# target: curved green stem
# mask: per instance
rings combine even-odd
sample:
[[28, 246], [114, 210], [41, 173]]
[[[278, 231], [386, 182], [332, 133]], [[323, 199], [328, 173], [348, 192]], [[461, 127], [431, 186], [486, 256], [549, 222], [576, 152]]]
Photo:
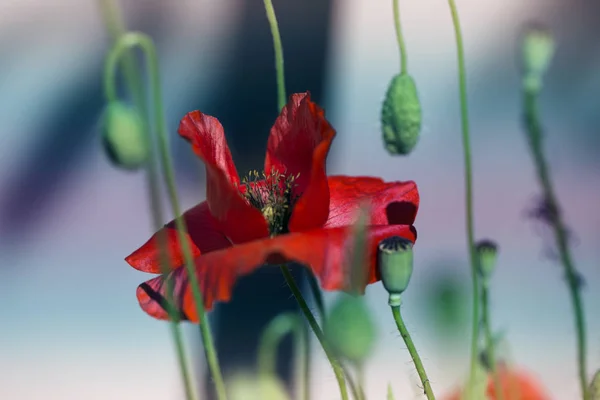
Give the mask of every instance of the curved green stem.
[[[154, 229], [159, 232], [158, 238], [159, 244], [161, 269], [165, 278], [170, 270], [166, 236], [159, 230], [162, 228], [163, 218], [159, 192], [156, 154], [150, 145], [150, 160], [146, 166], [149, 190], [150, 205]], [[170, 327], [174, 342], [180, 371], [182, 375], [186, 399], [191, 400], [196, 398], [190, 376], [184, 343], [179, 323], [179, 315], [172, 305], [173, 285], [172, 280], [167, 280], [166, 296], [167, 310], [170, 322]], [[141, 112], [146, 134], [145, 140], [150, 143], [151, 139], [148, 133], [150, 124], [144, 100], [144, 91], [139, 76], [136, 72], [137, 67], [130, 51], [122, 56], [122, 67], [126, 83], [136, 106]], [[109, 33], [115, 42], [127, 32], [118, 8], [113, 0], [105, 0], [100, 2]]]
[[587, 387], [586, 337], [585, 326], [585, 319], [583, 309], [583, 304], [580, 291], [580, 280], [568, 244], [568, 233], [562, 217], [542, 147], [542, 132], [537, 103], [538, 91], [525, 90], [524, 97], [525, 117], [529, 146], [532, 153], [539, 181], [542, 189], [549, 222], [553, 229], [561, 263], [564, 269], [573, 308], [577, 338], [577, 353], [579, 380], [583, 399], [588, 399]]
[[[294, 335], [297, 350], [299, 354], [303, 354], [302, 349], [307, 343], [306, 338], [308, 334], [302, 321], [298, 315], [291, 312], [277, 315], [268, 325], [261, 336], [258, 353], [258, 366], [259, 374], [263, 376], [271, 376], [276, 374], [277, 349], [282, 339], [290, 333]], [[307, 376], [303, 376], [302, 395], [298, 397], [307, 400], [309, 396], [309, 389]], [[303, 375], [309, 372], [306, 370], [302, 370]]]
[[399, 5], [399, 0], [393, 0], [393, 8], [395, 29], [396, 33], [398, 46], [400, 55], [401, 69], [401, 73], [407, 73], [407, 54], [406, 47], [401, 28], [400, 16]]
[[327, 343], [323, 333], [310, 309], [287, 266], [283, 265], [279, 268], [281, 268], [282, 273], [291, 291], [298, 303], [302, 312], [306, 318], [310, 326], [321, 345], [331, 365], [337, 380], [343, 400], [348, 400], [348, 394], [344, 376], [344, 372], [338, 360], [333, 355]]
[[115, 78], [116, 64], [121, 54], [129, 48], [140, 46], [147, 58], [150, 79], [153, 94], [152, 98], [155, 112], [155, 126], [158, 136], [158, 145], [161, 163], [173, 213], [176, 219], [176, 226], [185, 261], [185, 265], [197, 311], [200, 324], [200, 330], [208, 365], [215, 384], [217, 396], [220, 400], [226, 399], [225, 388], [213, 342], [209, 324], [206, 314], [198, 280], [195, 271], [195, 267], [189, 243], [186, 237], [187, 227], [182, 217], [175, 182], [173, 167], [170, 159], [162, 99], [158, 66], [158, 60], [152, 40], [148, 36], [141, 33], [128, 33], [120, 38], [110, 53], [106, 63], [105, 90], [108, 98], [116, 98]]
[[463, 149], [464, 155], [465, 186], [466, 208], [466, 222], [468, 246], [471, 272], [473, 296], [472, 315], [472, 327], [469, 382], [469, 393], [472, 395], [474, 389], [478, 352], [479, 328], [479, 281], [476, 260], [476, 254], [474, 234], [473, 198], [471, 148], [470, 144], [468, 110], [467, 99], [466, 76], [463, 41], [458, 13], [454, 0], [448, 0], [453, 22], [455, 32], [457, 48], [459, 83]]
[[485, 280], [482, 289], [482, 318], [484, 333], [486, 344], [486, 350], [488, 361], [493, 379], [494, 383], [494, 392], [497, 400], [504, 400], [504, 395], [497, 367], [497, 363], [495, 353], [495, 347], [489, 314], [489, 289], [487, 283]]
[[325, 309], [322, 292], [320, 288], [319, 284], [316, 278], [312, 272], [307, 270], [307, 279], [312, 293], [314, 298], [315, 304], [319, 312], [322, 323], [326, 316]]
[[423, 386], [424, 393], [428, 400], [435, 400], [435, 399], [431, 386], [420, 357], [405, 325], [401, 315], [399, 306], [391, 306], [391, 307], [395, 322], [402, 337], [412, 358]]
[[275, 55], [275, 61], [278, 97], [278, 109], [282, 110], [286, 103], [286, 94], [284, 72], [284, 65], [282, 44], [278, 25], [272, 2], [271, 0], [264, 0], [264, 4], [272, 35]]

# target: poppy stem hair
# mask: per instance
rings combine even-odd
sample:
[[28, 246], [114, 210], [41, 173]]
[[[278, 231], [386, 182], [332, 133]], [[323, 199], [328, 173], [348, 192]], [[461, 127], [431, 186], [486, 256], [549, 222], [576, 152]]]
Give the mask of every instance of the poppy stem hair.
[[341, 392], [342, 400], [349, 400], [343, 369], [340, 363], [333, 355], [326, 341], [324, 334], [321, 329], [316, 320], [304, 298], [289, 269], [286, 265], [281, 265], [280, 267], [285, 280], [298, 303], [302, 312], [307, 320], [310, 326], [322, 347], [332, 367]]
[[208, 320], [205, 311], [203, 298], [195, 271], [195, 266], [189, 242], [186, 238], [187, 227], [181, 213], [175, 181], [174, 172], [169, 152], [161, 90], [156, 50], [151, 38], [144, 34], [136, 32], [130, 32], [120, 37], [108, 55], [105, 68], [105, 91], [107, 99], [112, 100], [116, 98], [115, 77], [117, 63], [123, 53], [131, 47], [140, 47], [145, 54], [147, 61], [154, 108], [154, 123], [157, 135], [159, 153], [163, 172], [173, 213], [176, 218], [175, 222], [185, 261], [185, 266], [189, 279], [200, 323], [200, 330], [209, 369], [213, 378], [218, 399], [223, 400], [227, 399], [225, 388], [216, 353]]
[[473, 209], [472, 166], [467, 99], [466, 74], [463, 40], [458, 12], [454, 0], [448, 0], [450, 10], [454, 27], [457, 47], [458, 70], [462, 133], [462, 139], [464, 158], [466, 221], [468, 248], [471, 270], [473, 298], [472, 309], [472, 323], [470, 364], [469, 383], [469, 394], [472, 396], [474, 388], [478, 354], [478, 342], [480, 334], [479, 301], [479, 275], [477, 265], [476, 252], [474, 234], [474, 214]]
[[[144, 139], [150, 144], [148, 113], [144, 100], [144, 91], [137, 71], [137, 65], [130, 51], [122, 55], [121, 63], [126, 83], [136, 107], [143, 116], [144, 132]], [[169, 315], [171, 330], [176, 350], [177, 358], [183, 381], [186, 399], [193, 400], [197, 398], [191, 381], [185, 347], [179, 323], [179, 317], [174, 307], [166, 307]], [[149, 145], [150, 153], [150, 158], [146, 165], [152, 217], [155, 230], [159, 230], [163, 223], [163, 216], [158, 185], [158, 169], [155, 151]], [[104, 0], [100, 3], [108, 30], [115, 43], [126, 34], [126, 30], [121, 13], [114, 0]], [[169, 268], [165, 235], [160, 235], [159, 239], [161, 252], [161, 268], [166, 273]], [[168, 304], [172, 304], [173, 292], [173, 281], [167, 279], [166, 299]], [[104, 87], [109, 88], [110, 84]]]

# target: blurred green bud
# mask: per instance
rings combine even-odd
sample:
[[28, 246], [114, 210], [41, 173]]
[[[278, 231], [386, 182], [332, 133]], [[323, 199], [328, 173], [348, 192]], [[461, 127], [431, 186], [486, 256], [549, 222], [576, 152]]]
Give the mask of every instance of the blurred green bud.
[[140, 168], [149, 159], [149, 147], [146, 139], [142, 120], [138, 113], [132, 108], [127, 106], [121, 102], [115, 101], [109, 103], [105, 111], [104, 118], [103, 144], [107, 155], [113, 164], [121, 168], [129, 170], [134, 170]]
[[264, 375], [254, 376], [250, 374], [237, 374], [227, 384], [230, 400], [289, 400], [291, 399], [282, 382], [275, 375]]
[[496, 266], [497, 260], [498, 247], [496, 243], [490, 240], [481, 240], [476, 245], [476, 251], [479, 263], [479, 273], [484, 279], [488, 279], [494, 271]]
[[590, 400], [600, 400], [600, 370], [598, 370], [594, 376], [590, 384], [589, 390], [589, 394]]
[[403, 73], [395, 76], [390, 83], [386, 95], [383, 105], [381, 114], [382, 132], [385, 146], [389, 153], [395, 155], [406, 155], [410, 153], [418, 142], [421, 126], [421, 107], [415, 83], [411, 76]]
[[369, 355], [374, 346], [377, 333], [371, 314], [362, 297], [357, 297], [341, 294], [336, 300], [324, 325], [324, 332], [328, 343], [336, 354], [346, 359], [359, 365], [363, 363]]
[[379, 245], [379, 268], [382, 281], [385, 288], [390, 295], [389, 300], [390, 306], [400, 306], [400, 296], [406, 289], [409, 283], [413, 269], [413, 252], [412, 248], [413, 244], [410, 240], [397, 236], [392, 236], [381, 241]]
[[523, 84], [527, 90], [538, 91], [541, 89], [543, 76], [546, 72], [554, 55], [555, 47], [555, 43], [550, 31], [542, 26], [537, 25], [533, 25], [527, 28], [523, 36], [521, 45], [524, 80]]

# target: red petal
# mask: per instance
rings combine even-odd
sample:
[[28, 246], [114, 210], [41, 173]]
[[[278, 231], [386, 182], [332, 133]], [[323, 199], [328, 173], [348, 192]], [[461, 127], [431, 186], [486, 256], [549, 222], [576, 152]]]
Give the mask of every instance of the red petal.
[[294, 193], [301, 196], [296, 203], [288, 228], [291, 232], [320, 228], [326, 222], [329, 206], [329, 197], [325, 165], [330, 146], [336, 133], [324, 117], [324, 111], [310, 100], [309, 92], [290, 96], [290, 100], [279, 116], [270, 132], [265, 163], [265, 172], [269, 173], [273, 169], [289, 175], [299, 175], [295, 182]]
[[268, 236], [268, 226], [261, 212], [247, 203], [241, 196], [238, 187], [240, 180], [236, 170], [227, 144], [222, 126], [216, 118], [203, 114], [197, 110], [187, 114], [182, 120], [179, 127], [179, 134], [188, 140], [192, 145], [194, 152], [203, 160], [206, 167], [207, 183], [207, 200], [210, 211], [217, 219], [226, 235], [235, 243], [240, 243]]
[[[194, 258], [212, 251], [230, 247], [231, 243], [220, 229], [218, 222], [210, 213], [207, 202], [202, 202], [183, 214], [188, 230], [188, 238]], [[125, 259], [133, 267], [144, 272], [157, 273], [163, 273], [160, 263], [159, 238], [157, 232], [143, 245]], [[161, 231], [166, 235], [168, 253], [170, 257], [169, 268], [174, 269], [184, 264], [184, 258], [174, 221], [170, 221]]]
[[370, 203], [371, 219], [371, 224], [382, 225], [390, 224], [409, 225], [414, 223], [419, 205], [419, 195], [417, 187], [413, 181], [401, 182], [385, 182], [379, 178], [367, 177], [332, 176], [328, 178], [330, 198], [329, 216], [325, 227], [330, 228], [354, 224], [360, 206], [365, 202]]
[[[278, 264], [295, 261], [307, 266], [318, 277], [322, 287], [326, 290], [345, 290], [350, 288], [349, 261], [346, 256], [354, 244], [353, 227], [331, 229], [322, 229], [299, 233], [294, 233], [256, 241], [209, 253], [196, 259], [196, 271], [203, 295], [206, 309], [210, 310], [215, 301], [230, 301], [237, 278], [248, 274], [265, 264]], [[368, 267], [368, 283], [379, 281], [377, 267], [377, 247], [380, 241], [387, 237], [398, 235], [414, 241], [416, 237], [414, 227], [404, 225], [369, 226], [368, 245], [369, 260]], [[161, 305], [165, 295], [165, 287], [163, 277], [158, 277], [140, 285], [137, 290], [137, 297], [142, 308], [153, 317], [163, 319], [169, 317]], [[198, 320], [185, 268], [179, 268], [170, 274], [175, 280], [175, 296], [177, 303], [186, 318], [194, 322]]]

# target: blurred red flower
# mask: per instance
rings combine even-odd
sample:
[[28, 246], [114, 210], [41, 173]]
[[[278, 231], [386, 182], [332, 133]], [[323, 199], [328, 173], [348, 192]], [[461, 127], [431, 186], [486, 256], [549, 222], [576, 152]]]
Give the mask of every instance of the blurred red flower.
[[[205, 163], [207, 180], [206, 200], [184, 213], [198, 277], [207, 310], [211, 309], [215, 301], [229, 301], [237, 278], [250, 273], [264, 264], [277, 264], [293, 261], [306, 265], [315, 275], [325, 290], [349, 290], [350, 283], [345, 258], [352, 242], [352, 226], [360, 206], [366, 201], [370, 206], [370, 224], [368, 228], [368, 283], [379, 281], [377, 269], [377, 245], [383, 238], [401, 236], [414, 242], [417, 233], [413, 226], [419, 203], [419, 194], [414, 182], [387, 182], [375, 177], [326, 176], [326, 159], [335, 132], [324, 116], [324, 111], [310, 100], [310, 93], [293, 94], [270, 131], [263, 174], [254, 173], [247, 179], [241, 180], [234, 165], [222, 126], [216, 118], [194, 111], [183, 117], [178, 133], [190, 142], [194, 151]], [[198, 318], [187, 276], [174, 222], [172, 221], [163, 228], [167, 238], [174, 284], [174, 297], [184, 319], [196, 322]], [[164, 307], [165, 286], [163, 275], [141, 284], [136, 291], [142, 309], [155, 318], [164, 319], [168, 317]], [[131, 266], [144, 272], [161, 273], [156, 235], [125, 259]]]
[[[522, 371], [513, 370], [502, 365], [499, 366], [500, 382], [504, 400], [549, 400], [550, 398], [539, 384], [529, 375]], [[486, 391], [486, 400], [497, 400], [493, 378], [489, 376]], [[448, 400], [461, 400], [461, 394], [460, 389], [451, 396], [446, 398]]]

